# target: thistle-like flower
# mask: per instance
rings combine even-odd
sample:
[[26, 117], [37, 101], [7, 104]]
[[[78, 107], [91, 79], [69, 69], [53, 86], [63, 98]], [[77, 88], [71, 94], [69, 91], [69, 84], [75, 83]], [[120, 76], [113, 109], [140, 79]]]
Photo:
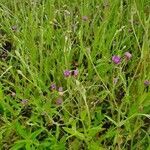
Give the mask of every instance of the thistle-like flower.
[[116, 64], [119, 64], [121, 61], [121, 57], [115, 55], [112, 57], [112, 61]]
[[56, 90], [56, 84], [52, 83], [51, 86], [51, 90]]
[[60, 96], [56, 101], [57, 106], [58, 105], [61, 105], [63, 102], [63, 100]]
[[64, 76], [67, 77], [69, 77], [71, 75], [71, 71], [69, 70], [65, 70], [64, 72]]

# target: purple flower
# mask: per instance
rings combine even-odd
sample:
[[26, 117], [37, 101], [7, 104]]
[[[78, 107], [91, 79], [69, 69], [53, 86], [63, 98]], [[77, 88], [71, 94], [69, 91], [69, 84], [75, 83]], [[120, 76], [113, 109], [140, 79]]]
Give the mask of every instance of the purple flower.
[[145, 79], [144, 84], [145, 86], [149, 86], [150, 85], [150, 81], [146, 80]]
[[79, 72], [78, 72], [77, 68], [75, 71], [74, 69], [74, 73], [73, 71], [75, 77], [77, 77]]
[[124, 54], [127, 60], [131, 59], [132, 55], [132, 54], [128, 52], [124, 52], [126, 53]]
[[71, 75], [71, 71], [69, 70], [65, 70], [64, 72], [64, 76], [67, 77], [69, 77]]
[[59, 87], [58, 90], [59, 95], [62, 96], [63, 96], [63, 87]]
[[52, 83], [51, 86], [51, 90], [55, 90], [56, 88], [56, 84]]
[[63, 92], [63, 87], [59, 87], [58, 90], [59, 92]]
[[86, 16], [82, 16], [82, 20], [85, 21], [89, 20], [88, 19], [88, 17]]
[[56, 102], [57, 105], [61, 105], [63, 103], [63, 99], [61, 97], [57, 99]]
[[115, 64], [119, 64], [121, 61], [121, 57], [117, 56], [113, 56], [112, 59], [112, 60]]

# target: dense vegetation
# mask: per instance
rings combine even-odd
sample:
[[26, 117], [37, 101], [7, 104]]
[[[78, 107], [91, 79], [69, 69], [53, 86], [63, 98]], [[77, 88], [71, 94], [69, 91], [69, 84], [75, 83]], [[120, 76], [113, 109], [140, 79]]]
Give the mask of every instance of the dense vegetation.
[[150, 80], [150, 0], [1, 0], [0, 3], [0, 149], [3, 150], [149, 150], [150, 148]]

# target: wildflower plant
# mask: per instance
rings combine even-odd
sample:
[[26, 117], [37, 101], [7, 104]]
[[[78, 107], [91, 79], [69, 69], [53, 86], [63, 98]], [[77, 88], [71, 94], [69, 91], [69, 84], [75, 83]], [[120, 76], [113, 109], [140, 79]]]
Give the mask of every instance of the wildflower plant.
[[79, 1], [73, 0], [45, 0], [41, 1], [37, 0], [13, 0], [1, 0], [0, 3], [0, 150], [59, 150], [79, 150], [83, 149], [88, 150], [134, 150], [138, 149], [145, 150], [150, 150], [149, 143], [150, 139], [149, 135], [150, 103], [150, 65], [149, 44], [150, 38], [149, 34], [150, 24], [150, 19], [149, 15], [150, 5], [149, 0], [100, 0], [102, 1], [94, 0]]

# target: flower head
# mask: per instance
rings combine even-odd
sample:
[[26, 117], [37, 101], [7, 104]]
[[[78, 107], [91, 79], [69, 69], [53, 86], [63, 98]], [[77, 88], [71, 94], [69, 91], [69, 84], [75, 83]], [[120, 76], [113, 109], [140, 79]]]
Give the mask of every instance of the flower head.
[[61, 97], [57, 99], [56, 102], [57, 105], [61, 105], [63, 103], [63, 99]]
[[55, 90], [56, 88], [56, 84], [52, 83], [51, 86], [51, 90]]
[[132, 55], [132, 54], [128, 52], [124, 52], [126, 53], [124, 54], [127, 60], [131, 59]]
[[119, 64], [121, 61], [121, 57], [115, 55], [115, 56], [112, 57], [112, 61], [116, 64]]
[[59, 92], [63, 92], [63, 87], [59, 87], [58, 90]]
[[65, 70], [64, 72], [64, 76], [67, 77], [69, 77], [71, 75], [71, 71], [69, 70]]
[[59, 87], [58, 90], [59, 95], [62, 96], [63, 96], [63, 87]]
[[145, 86], [149, 86], [150, 85], [150, 81], [149, 80], [145, 80], [144, 83]]
[[73, 75], [76, 77], [77, 77], [79, 72], [78, 71], [77, 69], [73, 71]]

